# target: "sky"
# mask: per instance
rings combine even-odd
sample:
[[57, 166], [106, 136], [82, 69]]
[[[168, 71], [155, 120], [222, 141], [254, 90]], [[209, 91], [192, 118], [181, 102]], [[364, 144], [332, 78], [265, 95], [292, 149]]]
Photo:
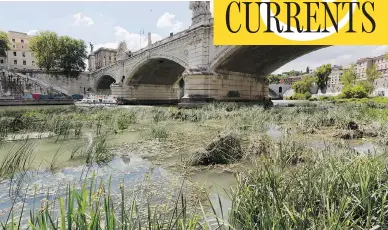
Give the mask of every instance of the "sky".
[[[119, 42], [125, 40], [130, 51], [135, 51], [147, 45], [147, 34], [151, 31], [153, 43], [168, 36], [170, 32], [176, 33], [189, 27], [191, 23], [191, 14], [188, 1], [181, 1], [151, 2], [147, 1], [129, 2], [14, 2], [5, 2], [1, 1], [0, 6], [2, 17], [10, 20], [0, 20], [0, 30], [7, 31], [11, 30], [35, 35], [38, 31], [52, 30], [60, 35], [67, 35], [79, 39], [83, 39], [87, 44], [92, 43], [95, 51], [101, 47], [116, 48]], [[325, 63], [340, 65], [349, 64], [362, 57], [382, 55], [388, 51], [388, 46], [335, 46], [313, 52], [295, 60], [278, 69], [275, 73], [279, 73], [291, 70], [306, 70], [307, 65], [311, 70]]]

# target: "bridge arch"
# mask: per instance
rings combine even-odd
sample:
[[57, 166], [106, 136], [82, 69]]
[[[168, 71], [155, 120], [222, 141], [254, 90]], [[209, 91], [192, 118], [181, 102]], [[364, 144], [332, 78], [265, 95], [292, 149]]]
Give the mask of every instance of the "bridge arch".
[[111, 84], [116, 82], [115, 78], [114, 78], [110, 75], [105, 74], [98, 78], [95, 85], [96, 94], [101, 95], [111, 95], [111, 90], [110, 88]]
[[226, 46], [220, 50], [212, 62], [210, 67], [212, 71], [217, 72], [226, 71], [252, 74], [261, 77], [267, 76], [289, 62], [314, 51], [327, 47], [329, 46], [271, 46], [268, 45], [264, 46]]
[[137, 62], [134, 67], [129, 74], [125, 81], [125, 84], [130, 85], [142, 84], [163, 85], [172, 85], [177, 82], [177, 81], [188, 66], [186, 62], [180, 59], [170, 55], [152, 55], [142, 59]]

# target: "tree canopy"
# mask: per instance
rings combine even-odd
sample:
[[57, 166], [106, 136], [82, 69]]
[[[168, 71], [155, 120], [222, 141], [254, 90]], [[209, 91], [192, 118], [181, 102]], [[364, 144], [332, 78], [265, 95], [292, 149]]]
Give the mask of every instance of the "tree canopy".
[[317, 82], [318, 87], [322, 89], [327, 86], [327, 82], [329, 81], [329, 76], [331, 73], [331, 68], [332, 70], [331, 64], [325, 64], [316, 69], [315, 74]]
[[54, 32], [46, 31], [40, 33], [32, 38], [30, 42], [30, 46], [32, 51], [34, 55], [38, 66], [45, 69], [49, 71], [51, 70], [62, 71], [68, 74], [76, 72], [80, 72], [85, 70], [86, 66], [84, 61], [87, 57], [87, 48], [85, 42], [82, 40], [74, 39], [70, 37], [66, 36], [59, 36]]
[[309, 75], [308, 75], [304, 77], [303, 76], [302, 80], [295, 82], [292, 87], [295, 91], [295, 93], [302, 94], [306, 94], [304, 93], [310, 92], [310, 90], [316, 80], [317, 79]]
[[7, 56], [7, 52], [10, 48], [10, 44], [7, 33], [2, 31], [0, 31], [0, 57], [5, 57]]
[[303, 74], [303, 72], [301, 71], [291, 70], [291, 71], [280, 73], [282, 74], [271, 74], [266, 77], [270, 84], [279, 84], [281, 79], [285, 79], [291, 76], [299, 76]]
[[345, 71], [344, 72], [342, 76], [341, 81], [344, 86], [342, 90], [342, 93], [345, 98], [362, 98], [366, 97], [371, 94], [374, 90], [375, 88], [375, 83], [374, 85], [375, 80], [381, 77], [381, 72], [378, 71], [376, 65], [374, 65], [366, 70], [366, 79], [364, 80], [357, 81], [357, 77], [354, 69], [354, 65], [352, 65], [350, 69]]
[[341, 79], [341, 83], [345, 86], [352, 86], [356, 83], [357, 75], [356, 77], [355, 67], [353, 64], [350, 68], [344, 71], [342, 76]]

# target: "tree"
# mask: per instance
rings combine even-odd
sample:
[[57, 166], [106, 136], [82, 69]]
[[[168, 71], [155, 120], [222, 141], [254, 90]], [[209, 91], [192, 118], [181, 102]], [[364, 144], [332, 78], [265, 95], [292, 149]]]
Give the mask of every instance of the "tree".
[[341, 77], [341, 83], [345, 86], [353, 86], [356, 82], [357, 76], [355, 70], [355, 66], [353, 65], [350, 67], [351, 68], [344, 71]]
[[373, 83], [374, 83], [375, 80], [381, 77], [381, 72], [377, 70], [377, 66], [375, 64], [371, 67], [367, 68], [366, 73], [366, 77], [368, 82]]
[[87, 57], [86, 45], [84, 41], [71, 38], [67, 36], [59, 36], [54, 32], [45, 31], [39, 34], [31, 39], [30, 44], [31, 49], [36, 59], [38, 67], [46, 69], [47, 71], [53, 70], [62, 71], [67, 74], [80, 72], [85, 70], [86, 66], [84, 61]]
[[329, 80], [329, 76], [331, 73], [331, 68], [332, 70], [331, 64], [325, 64], [327, 65], [323, 65], [316, 69], [315, 74], [317, 80], [317, 84], [320, 89], [322, 89], [326, 87]]
[[302, 94], [306, 94], [304, 93], [310, 92], [310, 90], [316, 80], [314, 77], [310, 76], [306, 76], [302, 78], [302, 80], [295, 82], [292, 87], [294, 89], [295, 93]]
[[345, 98], [363, 98], [367, 97], [370, 93], [372, 93], [374, 89], [374, 85], [369, 81], [367, 80], [359, 81], [357, 83], [357, 76], [355, 72], [355, 66], [353, 65], [347, 70], [345, 70], [341, 78], [341, 81], [343, 85], [342, 93]]
[[59, 69], [67, 73], [78, 72], [85, 71], [86, 65], [84, 61], [87, 57], [87, 50], [86, 52], [87, 47], [84, 41], [80, 40], [73, 39], [67, 36], [63, 36], [58, 38], [58, 58], [57, 62]]
[[267, 77], [269, 84], [278, 84], [280, 81], [280, 77], [278, 75], [270, 74], [272, 75], [268, 75]]
[[7, 52], [10, 48], [10, 44], [7, 33], [3, 32], [4, 31], [0, 31], [0, 57], [7, 57]]
[[375, 87], [375, 80], [381, 77], [382, 76], [381, 72], [377, 70], [377, 66], [375, 64], [371, 67], [366, 69], [366, 79], [367, 80], [359, 82], [362, 84], [369, 94], [370, 94], [374, 91]]
[[38, 35], [33, 37], [30, 41], [30, 48], [33, 53], [36, 60], [36, 63], [38, 67], [43, 68], [49, 71], [56, 68], [58, 64], [57, 62], [58, 60], [58, 37], [56, 33], [47, 31], [45, 32], [39, 33]]
[[309, 74], [310, 72], [310, 70], [308, 66], [306, 69], [306, 73]]

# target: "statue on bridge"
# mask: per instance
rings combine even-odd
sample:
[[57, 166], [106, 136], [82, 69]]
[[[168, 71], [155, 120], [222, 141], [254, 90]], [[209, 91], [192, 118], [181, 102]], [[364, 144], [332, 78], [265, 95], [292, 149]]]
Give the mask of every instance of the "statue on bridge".
[[197, 17], [200, 16], [207, 16], [211, 15], [210, 8], [210, 1], [190, 1], [189, 9], [192, 10], [192, 16], [193, 24], [199, 22], [201, 17]]
[[195, 17], [199, 15], [206, 14], [210, 14], [210, 1], [190, 1], [189, 9], [192, 10], [193, 14], [193, 17]]
[[125, 41], [121, 41], [118, 46], [117, 51], [117, 55], [116, 59], [119, 61], [120, 60], [122, 60], [131, 56], [130, 53], [128, 53], [127, 45]]
[[94, 46], [90, 41], [89, 43], [91, 51], [90, 54], [93, 54], [93, 50]]

